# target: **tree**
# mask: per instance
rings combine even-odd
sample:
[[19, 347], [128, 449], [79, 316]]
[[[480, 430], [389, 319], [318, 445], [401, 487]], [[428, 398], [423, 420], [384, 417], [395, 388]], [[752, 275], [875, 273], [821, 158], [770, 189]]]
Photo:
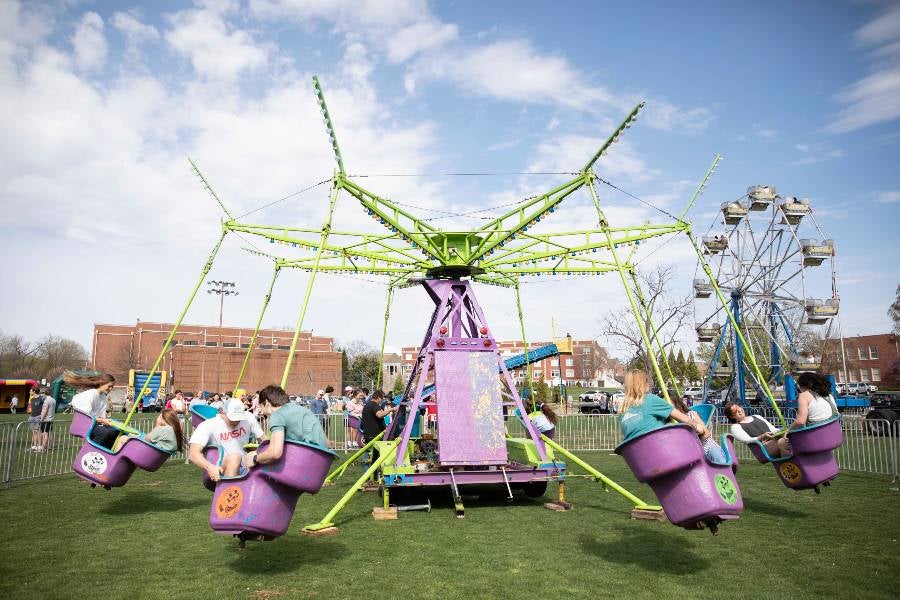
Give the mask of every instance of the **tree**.
[[[651, 317], [657, 332], [658, 338], [664, 352], [673, 347], [680, 333], [690, 317], [691, 295], [679, 298], [673, 296], [669, 283], [674, 280], [674, 266], [660, 266], [648, 273], [639, 273], [637, 279], [644, 297], [646, 310], [642, 315], [643, 325], [648, 335], [652, 336]], [[601, 320], [602, 334], [607, 340], [609, 345], [621, 348], [628, 357], [629, 368], [641, 368], [653, 376], [651, 365], [639, 327], [630, 308], [623, 308], [609, 313]], [[659, 350], [654, 343], [654, 355]]]
[[888, 310], [888, 314], [891, 318], [893, 323], [893, 334], [900, 336], [900, 284], [897, 285], [896, 292], [896, 298]]
[[364, 387], [373, 387], [377, 381], [380, 362], [380, 355], [374, 348], [362, 341], [357, 340], [348, 344], [342, 349], [343, 355], [342, 363], [343, 367], [343, 386]]
[[693, 352], [691, 351], [688, 356], [686, 364], [685, 375], [686, 379], [691, 383], [698, 382], [701, 378], [701, 377]]
[[31, 378], [39, 379], [45, 377], [49, 379], [50, 373], [56, 373], [61, 369], [83, 368], [88, 358], [87, 352], [81, 344], [72, 340], [53, 335], [46, 336], [38, 343], [27, 342], [21, 335], [0, 335], [0, 375], [17, 373], [26, 374]]
[[399, 395], [403, 393], [405, 389], [406, 382], [402, 376], [396, 377], [392, 391], [393, 395]]

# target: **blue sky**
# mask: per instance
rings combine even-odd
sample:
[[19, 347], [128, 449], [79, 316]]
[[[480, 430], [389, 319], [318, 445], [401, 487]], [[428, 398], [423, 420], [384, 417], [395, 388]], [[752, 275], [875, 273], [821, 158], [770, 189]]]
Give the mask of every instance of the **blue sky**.
[[[559, 178], [528, 176], [462, 178], [433, 175], [461, 171], [505, 172], [577, 170], [638, 99], [648, 101], [641, 119], [597, 166], [599, 175], [671, 212], [683, 204], [717, 152], [726, 158], [690, 216], [701, 234], [713, 223], [720, 202], [741, 196], [749, 184], [773, 184], [784, 194], [808, 197], [824, 233], [835, 239], [844, 335], [887, 332], [886, 311], [898, 282], [900, 195], [900, 10], [896, 3], [862, 2], [723, 3], [619, 2], [367, 2], [280, 0], [181, 2], [0, 1], [0, 194], [5, 292], [0, 299], [0, 330], [35, 338], [50, 332], [72, 337], [90, 347], [92, 324], [174, 319], [213, 243], [221, 214], [188, 170], [186, 156], [193, 157], [229, 206], [239, 215], [330, 176], [334, 167], [308, 79], [315, 72], [322, 78], [349, 173], [429, 173], [427, 178], [367, 178], [363, 184], [384, 195], [421, 207], [462, 211], [502, 204], [551, 187]], [[599, 336], [601, 315], [626, 301], [615, 279], [604, 278], [525, 286], [525, 310], [531, 337], [550, 336], [550, 318], [579, 338]], [[378, 340], [385, 292], [384, 283], [331, 276], [321, 279], [305, 325], [343, 340]], [[227, 246], [210, 277], [237, 281], [242, 295], [227, 302], [225, 322], [251, 326], [269, 275], [266, 263], [241, 251], [239, 242]], [[408, 289], [397, 297], [388, 346], [417, 343], [429, 308], [424, 293]], [[321, 188], [253, 215], [259, 222], [318, 226], [326, 199]], [[292, 272], [281, 280], [265, 324], [293, 324], [306, 276]], [[517, 337], [511, 293], [489, 289], [480, 298], [498, 336]], [[695, 263], [687, 245], [678, 241], [644, 263], [676, 266], [675, 292], [688, 293]], [[602, 196], [617, 224], [664, 220], [663, 216], [608, 188]], [[211, 324], [218, 318], [215, 299], [202, 293], [186, 321]], [[559, 215], [557, 229], [583, 225], [585, 203], [577, 198]], [[338, 212], [347, 223], [371, 227], [345, 199]], [[831, 293], [812, 280], [817, 298]]]

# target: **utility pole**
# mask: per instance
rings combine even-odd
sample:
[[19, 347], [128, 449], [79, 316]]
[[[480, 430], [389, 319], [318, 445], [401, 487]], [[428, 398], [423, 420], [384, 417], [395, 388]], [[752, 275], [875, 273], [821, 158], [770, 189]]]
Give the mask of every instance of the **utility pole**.
[[217, 392], [221, 390], [221, 364], [222, 342], [223, 311], [224, 305], [224, 296], [237, 295], [240, 293], [235, 289], [236, 285], [234, 282], [212, 280], [207, 282], [207, 285], [211, 287], [206, 291], [210, 294], [219, 294], [220, 302], [218, 343], [217, 354], [217, 366], [216, 389]]

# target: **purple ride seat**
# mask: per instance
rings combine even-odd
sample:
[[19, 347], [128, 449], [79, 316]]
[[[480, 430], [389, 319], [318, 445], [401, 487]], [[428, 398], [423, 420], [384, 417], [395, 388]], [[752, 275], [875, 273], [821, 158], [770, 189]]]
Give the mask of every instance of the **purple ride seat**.
[[73, 409], [73, 418], [69, 430], [69, 434], [76, 437], [80, 437], [84, 438], [86, 434], [93, 424], [93, 417], [77, 409]]
[[738, 519], [743, 509], [743, 503], [739, 486], [734, 475], [738, 467], [731, 436], [723, 436], [723, 448], [729, 458], [729, 464], [720, 465], [711, 463], [705, 457], [699, 438], [689, 425], [680, 424], [666, 426], [643, 434], [621, 444], [614, 451], [623, 457], [639, 482], [649, 484], [660, 502], [669, 520], [676, 525], [693, 529], [703, 522], [712, 526], [720, 521]]
[[83, 444], [76, 456], [72, 466], [76, 475], [95, 485], [100, 485], [108, 488], [124, 486], [137, 467], [151, 472], [157, 470], [172, 456], [170, 452], [163, 450], [140, 438], [129, 438], [118, 451], [114, 453], [89, 439], [89, 433], [95, 424], [92, 418], [90, 427], [85, 430]]
[[773, 458], [768, 454], [763, 444], [757, 441], [749, 443], [750, 450], [760, 463], [771, 463], [786, 487], [796, 490], [814, 489], [818, 492], [818, 485], [827, 484], [839, 474], [839, 468], [833, 451], [842, 445], [843, 437], [839, 416], [824, 422], [792, 430], [787, 435], [793, 454], [787, 457]]
[[[245, 536], [277, 537], [283, 535], [289, 526], [299, 497], [302, 493], [316, 493], [321, 489], [335, 455], [330, 450], [306, 443], [286, 440], [283, 456], [279, 461], [250, 469], [235, 477], [223, 478], [217, 483], [212, 482], [204, 471], [203, 476], [204, 486], [214, 492], [210, 515], [210, 527], [218, 533]], [[211, 462], [220, 463], [218, 448], [209, 447], [204, 450], [205, 457]], [[258, 450], [263, 451], [268, 442], [264, 442]]]

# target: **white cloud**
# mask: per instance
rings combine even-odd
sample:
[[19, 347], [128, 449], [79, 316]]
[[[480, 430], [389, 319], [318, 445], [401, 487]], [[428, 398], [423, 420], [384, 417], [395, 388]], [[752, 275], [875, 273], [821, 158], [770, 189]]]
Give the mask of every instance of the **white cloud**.
[[185, 10], [169, 16], [172, 28], [166, 32], [165, 39], [174, 50], [190, 59], [192, 66], [198, 74], [206, 78], [227, 81], [232, 81], [245, 71], [259, 68], [267, 64], [269, 56], [269, 48], [263, 45], [257, 44], [250, 33], [244, 30], [234, 28], [227, 23], [220, 11], [229, 8], [229, 3], [212, 9]]
[[900, 6], [895, 6], [857, 30], [853, 35], [858, 44], [869, 47], [884, 44], [881, 48], [875, 49], [871, 55], [873, 61], [871, 74], [850, 85], [835, 95], [835, 101], [844, 106], [823, 130], [832, 133], [846, 133], [873, 125], [892, 121], [900, 117], [900, 69], [897, 65], [897, 60], [900, 56]]
[[844, 156], [844, 151], [836, 148], [830, 148], [827, 144], [796, 144], [795, 148], [803, 154], [803, 157], [789, 164], [793, 166], [800, 166], [814, 164], [836, 159]]
[[549, 131], [551, 131], [555, 129], [560, 125], [561, 121], [556, 117], [552, 117], [545, 128]]
[[85, 70], [91, 70], [101, 68], [105, 62], [108, 51], [108, 45], [103, 31], [104, 27], [103, 19], [97, 13], [87, 12], [82, 17], [71, 39], [75, 55], [76, 65]]
[[402, 28], [388, 38], [386, 42], [387, 56], [390, 61], [396, 63], [405, 62], [420, 52], [442, 46], [458, 37], [458, 29], [455, 25], [429, 20], [424, 21]]
[[665, 131], [673, 131], [681, 133], [695, 133], [705, 130], [714, 118], [712, 111], [704, 107], [685, 109], [680, 108], [662, 99], [648, 99], [645, 108], [641, 114], [641, 118], [651, 127]]
[[900, 191], [884, 191], [882, 192], [878, 192], [874, 194], [874, 198], [876, 202], [884, 204], [891, 204], [900, 202]]
[[154, 26], [143, 23], [137, 19], [134, 15], [124, 12], [116, 12], [113, 16], [111, 22], [114, 27], [126, 35], [129, 45], [137, 46], [145, 42], [158, 40], [160, 38], [158, 30]]

